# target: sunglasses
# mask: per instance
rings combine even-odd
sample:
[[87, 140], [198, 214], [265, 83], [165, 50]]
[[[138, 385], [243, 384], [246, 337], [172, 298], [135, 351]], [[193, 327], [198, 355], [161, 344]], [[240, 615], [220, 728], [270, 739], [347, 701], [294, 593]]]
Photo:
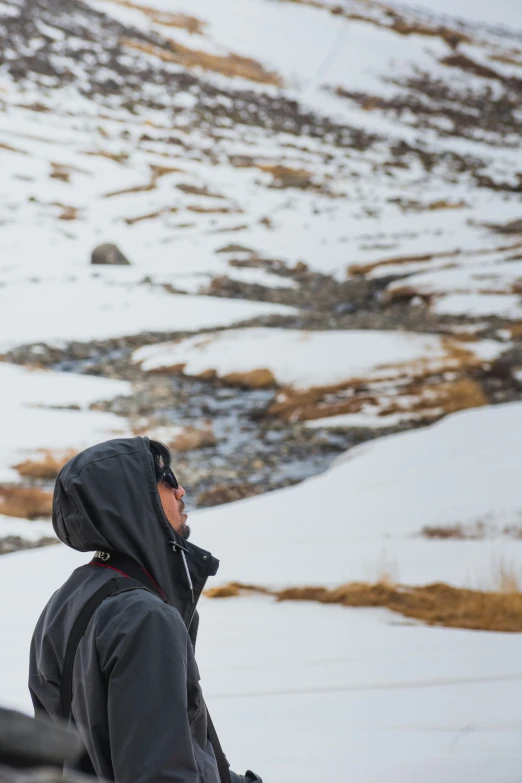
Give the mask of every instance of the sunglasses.
[[179, 489], [179, 484], [171, 468], [169, 467], [162, 472], [160, 479], [160, 481], [163, 481], [168, 484], [171, 488], [175, 489]]

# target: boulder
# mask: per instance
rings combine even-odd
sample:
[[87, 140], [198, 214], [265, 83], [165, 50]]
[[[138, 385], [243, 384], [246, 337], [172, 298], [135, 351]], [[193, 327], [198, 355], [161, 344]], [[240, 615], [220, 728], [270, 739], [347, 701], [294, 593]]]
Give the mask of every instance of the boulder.
[[113, 243], [103, 243], [95, 248], [92, 252], [91, 257], [91, 264], [96, 265], [130, 265], [130, 262], [117, 246]]

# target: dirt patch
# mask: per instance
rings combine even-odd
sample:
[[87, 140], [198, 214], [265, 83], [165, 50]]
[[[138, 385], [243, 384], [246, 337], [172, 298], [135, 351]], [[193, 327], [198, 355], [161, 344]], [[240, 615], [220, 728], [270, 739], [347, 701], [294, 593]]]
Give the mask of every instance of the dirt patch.
[[35, 519], [50, 517], [52, 512], [52, 493], [40, 489], [35, 487], [7, 486], [0, 486], [0, 514], [7, 516], [32, 520]]
[[444, 583], [436, 583], [425, 586], [413, 587], [390, 584], [386, 582], [371, 584], [359, 582], [349, 583], [334, 589], [313, 586], [290, 588], [278, 591], [235, 582], [206, 592], [209, 598], [220, 598], [246, 595], [255, 593], [274, 596], [277, 601], [311, 601], [327, 604], [338, 604], [348, 607], [382, 607], [407, 617], [430, 625], [502, 632], [522, 632], [522, 592], [509, 583], [506, 590], [484, 591], [453, 587]]

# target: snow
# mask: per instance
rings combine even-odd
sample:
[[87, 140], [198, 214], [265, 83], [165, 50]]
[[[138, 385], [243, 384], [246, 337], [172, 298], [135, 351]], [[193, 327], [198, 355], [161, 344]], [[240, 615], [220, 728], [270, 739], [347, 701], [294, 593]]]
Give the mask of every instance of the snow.
[[516, 321], [522, 319], [522, 304], [520, 296], [513, 294], [482, 294], [473, 293], [469, 294], [450, 294], [441, 297], [435, 301], [432, 307], [433, 311], [441, 315], [466, 316], [474, 318], [481, 318], [492, 316], [503, 319]]
[[104, 280], [84, 280], [81, 285], [70, 282], [40, 283], [22, 283], [0, 288], [0, 350], [6, 350], [15, 346], [33, 342], [62, 343], [66, 340], [81, 340], [85, 341], [130, 335], [144, 331], [194, 331], [228, 325], [260, 316], [272, 314], [291, 314], [294, 310], [282, 306], [212, 297], [201, 297], [171, 294], [151, 286], [109, 285]]
[[498, 0], [494, 4], [487, 0], [443, 0], [412, 0], [408, 2], [399, 2], [392, 0], [389, 5], [399, 8], [407, 8], [424, 9], [432, 14], [446, 14], [452, 19], [457, 19], [477, 23], [486, 23], [496, 28], [500, 27], [522, 31], [522, 13], [518, 0]]
[[502, 561], [522, 570], [522, 541], [500, 537], [483, 541], [462, 540], [428, 541], [419, 535], [424, 526], [466, 525], [482, 521], [499, 530], [508, 525], [521, 525], [522, 497], [518, 466], [522, 457], [522, 445], [518, 434], [522, 425], [522, 403], [512, 403], [456, 413], [426, 428], [381, 438], [354, 448], [326, 472], [295, 486], [191, 515], [194, 541], [218, 552], [223, 546], [223, 530], [227, 530], [226, 554], [219, 572], [219, 582], [236, 580], [257, 584], [280, 585], [339, 584], [347, 581], [375, 579], [387, 571], [403, 583], [422, 584], [440, 580], [459, 585], [491, 585], [494, 573]]
[[[205, 696], [224, 747], [234, 770], [253, 769], [274, 783], [285, 783], [292, 778], [306, 783], [334, 777], [347, 768], [354, 783], [416, 783], [421, 779], [427, 783], [460, 783], [466, 781], [511, 783], [516, 780], [522, 759], [519, 740], [522, 697], [522, 636], [424, 627], [383, 610], [352, 609], [308, 603], [275, 603], [262, 597], [220, 600], [201, 599], [198, 659]], [[27, 654], [31, 633], [45, 602], [74, 568], [88, 561], [88, 556], [60, 546], [3, 556], [0, 561], [0, 593], [17, 597], [0, 603], [0, 622], [10, 641], [0, 647], [2, 704], [30, 712], [31, 708], [27, 687]], [[226, 562], [228, 541], [222, 534], [220, 554]]]
[[[433, 370], [449, 364], [451, 346], [439, 336], [390, 331], [359, 330], [339, 331], [308, 331], [287, 329], [252, 328], [229, 330], [209, 335], [198, 336], [175, 342], [143, 347], [134, 352], [133, 359], [145, 372], [184, 364], [183, 372], [188, 375], [198, 375], [213, 368], [220, 377], [239, 372], [243, 373], [262, 368], [270, 369], [279, 385], [291, 385], [297, 389], [334, 385], [360, 378], [377, 380], [383, 378], [397, 377], [413, 371], [416, 363], [422, 362], [423, 368]], [[498, 355], [505, 348], [492, 341], [465, 344], [473, 354], [486, 361]]]
[[[24, 368], [0, 362], [0, 385], [2, 389], [3, 422], [0, 443], [0, 481], [11, 481], [19, 479], [12, 466], [43, 449], [58, 451], [84, 448], [94, 442], [117, 436], [130, 434], [126, 420], [110, 413], [90, 410], [88, 406], [96, 401], [107, 400], [119, 395], [127, 395], [130, 390], [130, 383], [95, 377]], [[78, 411], [67, 406], [79, 406]]]

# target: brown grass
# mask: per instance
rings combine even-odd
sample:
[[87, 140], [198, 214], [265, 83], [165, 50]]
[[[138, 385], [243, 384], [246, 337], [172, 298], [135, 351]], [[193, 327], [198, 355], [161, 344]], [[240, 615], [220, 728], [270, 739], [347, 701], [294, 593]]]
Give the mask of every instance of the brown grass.
[[206, 186], [198, 186], [187, 183], [180, 183], [175, 186], [184, 193], [190, 195], [202, 196], [217, 199], [223, 199], [225, 198], [222, 194], [210, 191]]
[[276, 384], [276, 380], [271, 370], [266, 368], [261, 368], [246, 372], [239, 372], [231, 373], [222, 377], [223, 382], [235, 385], [245, 388], [256, 389], [267, 388]]
[[76, 451], [68, 451], [61, 454], [54, 453], [46, 450], [42, 452], [42, 456], [38, 459], [29, 459], [13, 466], [14, 468], [22, 478], [49, 480], [54, 480], [65, 463], [75, 455]]
[[183, 170], [176, 167], [155, 165], [150, 165], [150, 170], [151, 170], [149, 182], [144, 184], [109, 192], [104, 194], [104, 198], [111, 198], [117, 196], [151, 191], [156, 188], [158, 179], [172, 173], [184, 173]]
[[483, 523], [479, 522], [472, 526], [464, 526], [460, 524], [435, 526], [426, 526], [422, 528], [421, 533], [424, 538], [439, 540], [446, 540], [450, 539], [457, 540], [480, 540], [484, 538], [487, 532], [486, 527]]
[[375, 6], [384, 12], [385, 21], [376, 17], [366, 16], [359, 13], [352, 13], [341, 5], [330, 7], [325, 5], [317, 0], [286, 0], [286, 1], [310, 6], [327, 11], [336, 16], [341, 16], [350, 21], [360, 21], [384, 29], [389, 29], [402, 36], [417, 35], [427, 37], [438, 37], [454, 49], [460, 43], [472, 43], [473, 39], [460, 31], [442, 26], [428, 26], [416, 21], [409, 21], [405, 18], [395, 9], [381, 2], [377, 3], [369, 2], [369, 6]]
[[500, 589], [487, 591], [453, 587], [444, 583], [434, 583], [429, 585], [412, 587], [392, 584], [381, 581], [371, 584], [359, 582], [349, 583], [333, 589], [316, 586], [299, 587], [277, 590], [234, 582], [205, 592], [206, 597], [221, 598], [252, 594], [272, 595], [279, 601], [312, 601], [324, 604], [336, 604], [348, 607], [382, 607], [407, 617], [430, 625], [502, 632], [522, 632], [522, 595], [518, 581], [513, 573], [505, 570]]
[[51, 172], [49, 176], [52, 178], [60, 180], [64, 182], [69, 183], [71, 170], [69, 166], [64, 165], [53, 162], [51, 162]]
[[[486, 405], [487, 399], [481, 385], [475, 380], [465, 377], [443, 382], [437, 380], [444, 372], [451, 371], [462, 373], [485, 364], [462, 344], [451, 338], [443, 338], [446, 356], [435, 364], [421, 360], [380, 369], [402, 370], [401, 374], [391, 373], [387, 376], [384, 372], [373, 378], [353, 378], [339, 384], [302, 390], [284, 387], [268, 410], [268, 415], [276, 416], [286, 420], [310, 420], [344, 414], [359, 412], [364, 406], [379, 406], [379, 391], [372, 388], [373, 383], [388, 381], [397, 386], [397, 400], [378, 412], [382, 417], [396, 413], [409, 413], [424, 414], [428, 419], [438, 415]], [[402, 403], [399, 395], [414, 397], [414, 401]], [[351, 390], [353, 394], [347, 398], [341, 394]], [[340, 393], [342, 399], [334, 399]]]
[[460, 69], [479, 77], [493, 79], [501, 79], [502, 77], [494, 70], [483, 65], [460, 53], [456, 53], [447, 57], [443, 58], [440, 62], [446, 66], [453, 67]]
[[205, 214], [242, 214], [242, 210], [234, 207], [228, 207], [224, 206], [220, 207], [203, 207], [205, 206], [191, 204], [186, 207], [187, 210], [194, 213]]
[[436, 258], [450, 258], [459, 255], [459, 251], [447, 251], [441, 253], [427, 254], [412, 256], [386, 257], [387, 258], [365, 264], [353, 265], [349, 268], [348, 272], [349, 276], [356, 275], [365, 275], [371, 272], [375, 269], [385, 266], [424, 262], [428, 262]]
[[9, 486], [0, 486], [0, 514], [13, 517], [29, 519], [36, 519], [50, 516], [52, 511], [52, 493], [33, 487]]
[[172, 13], [149, 7], [140, 5], [129, 0], [111, 0], [111, 2], [134, 10], [138, 10], [150, 18], [152, 22], [160, 25], [179, 28], [187, 31], [192, 34], [203, 34], [206, 23], [196, 17], [182, 13]]
[[304, 169], [298, 169], [279, 164], [256, 164], [256, 167], [261, 171], [271, 174], [273, 178], [272, 186], [278, 188], [294, 188], [305, 189], [313, 185], [312, 178], [312, 173]]
[[[492, 61], [500, 62], [506, 64], [522, 67], [522, 51], [515, 51], [510, 54], [494, 55], [490, 55], [489, 58]], [[514, 56], [518, 54], [518, 58]]]
[[66, 205], [58, 202], [52, 202], [52, 206], [55, 206], [61, 209], [58, 219], [66, 221], [77, 220], [79, 212], [78, 208], [74, 207], [70, 205]]
[[29, 154], [27, 151], [16, 148], [8, 144], [0, 142], [0, 150], [3, 150], [13, 152], [19, 154], [27, 155]]
[[148, 213], [130, 218], [124, 218], [124, 222], [128, 225], [133, 225], [140, 222], [148, 220], [157, 218], [165, 214], [172, 214], [178, 212], [178, 208], [172, 207], [170, 208], [163, 208], [150, 213]]
[[231, 78], [240, 77], [258, 83], [269, 84], [282, 87], [282, 80], [276, 73], [266, 70], [260, 63], [253, 59], [234, 54], [222, 55], [217, 55], [202, 51], [189, 48], [172, 41], [169, 48], [146, 43], [132, 39], [121, 39], [121, 45], [157, 57], [163, 61], [177, 63], [187, 68], [197, 68], [207, 71], [212, 71]]
[[101, 157], [111, 160], [120, 164], [125, 164], [130, 156], [126, 153], [112, 153], [108, 151], [102, 150], [96, 151], [85, 151], [83, 154], [90, 156], [94, 156]]

